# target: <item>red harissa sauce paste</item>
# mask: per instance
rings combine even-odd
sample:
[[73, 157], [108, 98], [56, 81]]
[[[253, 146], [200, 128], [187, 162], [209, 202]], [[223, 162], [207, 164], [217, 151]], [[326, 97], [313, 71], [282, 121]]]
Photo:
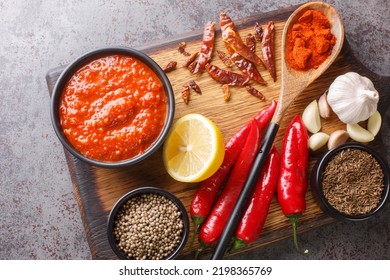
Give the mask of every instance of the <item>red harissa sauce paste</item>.
[[137, 59], [122, 55], [112, 55], [97, 59], [79, 69], [67, 83], [60, 101], [60, 119], [63, 130], [71, 144], [80, 152], [88, 158], [101, 161], [119, 161], [128, 159], [141, 154], [156, 140], [162, 130], [166, 116], [166, 97], [163, 86], [158, 78], [151, 69]]

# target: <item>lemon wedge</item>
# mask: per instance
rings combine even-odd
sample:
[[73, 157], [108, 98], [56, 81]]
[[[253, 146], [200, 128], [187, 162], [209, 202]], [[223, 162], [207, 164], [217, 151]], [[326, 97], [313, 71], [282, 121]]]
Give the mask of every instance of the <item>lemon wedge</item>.
[[215, 173], [223, 162], [225, 151], [224, 139], [222, 134], [218, 127], [208, 118], [200, 114], [188, 114], [177, 120], [171, 128], [163, 147], [163, 159], [166, 170], [175, 180], [182, 182], [199, 182], [206, 179]]

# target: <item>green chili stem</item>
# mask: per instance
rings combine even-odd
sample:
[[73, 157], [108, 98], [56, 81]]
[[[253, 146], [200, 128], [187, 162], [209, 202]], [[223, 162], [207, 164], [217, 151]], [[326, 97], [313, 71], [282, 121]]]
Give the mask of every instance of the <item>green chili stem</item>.
[[193, 234], [190, 245], [190, 250], [192, 250], [195, 239], [196, 234], [197, 236], [198, 228], [196, 227]]
[[194, 231], [190, 245], [190, 246], [191, 251], [195, 240], [196, 235], [197, 236], [200, 226], [204, 221], [204, 219], [203, 217], [193, 216], [192, 219], [194, 223]]
[[230, 246], [229, 252], [232, 251], [236, 250], [240, 248], [242, 248], [248, 245], [247, 244], [247, 243], [241, 239], [236, 237], [235, 237], [231, 247]]
[[308, 250], [301, 250], [298, 243], [297, 234], [297, 222], [301, 215], [302, 214], [295, 214], [291, 215], [287, 215], [287, 219], [288, 217], [292, 225], [293, 229], [293, 241], [296, 249], [300, 254], [304, 255], [308, 254]]
[[199, 244], [200, 242], [200, 246], [195, 252], [195, 259], [198, 259], [198, 257], [201, 252], [204, 252], [202, 251], [208, 247], [205, 243], [204, 243], [200, 241]]

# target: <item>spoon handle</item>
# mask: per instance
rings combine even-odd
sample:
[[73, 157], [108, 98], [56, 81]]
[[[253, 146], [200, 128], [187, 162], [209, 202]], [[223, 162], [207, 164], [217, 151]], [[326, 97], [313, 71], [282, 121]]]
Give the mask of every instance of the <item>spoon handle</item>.
[[253, 191], [256, 182], [260, 174], [262, 167], [271, 148], [277, 133], [279, 126], [277, 123], [271, 122], [269, 126], [265, 135], [259, 151], [255, 159], [252, 167], [248, 177], [233, 210], [219, 240], [214, 252], [211, 257], [211, 260], [218, 260], [222, 259], [224, 255], [230, 244], [231, 238], [245, 209], [247, 202]]

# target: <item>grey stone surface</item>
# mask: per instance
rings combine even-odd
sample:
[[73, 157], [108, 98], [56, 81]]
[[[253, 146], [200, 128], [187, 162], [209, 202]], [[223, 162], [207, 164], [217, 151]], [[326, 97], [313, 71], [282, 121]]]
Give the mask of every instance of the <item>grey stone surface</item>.
[[[50, 123], [49, 98], [44, 75], [51, 68], [68, 63], [85, 52], [101, 47], [118, 45], [136, 47], [152, 41], [168, 38], [179, 34], [202, 29], [205, 22], [211, 19], [217, 20], [220, 11], [227, 11], [234, 19], [269, 11], [304, 2], [300, 1], [271, 1], [267, 0], [231, 1], [224, 0], [212, 1], [143, 0], [123, 1], [78, 1], [74, 0], [34, 1], [0, 1], [0, 213], [0, 259], [91, 259], [90, 254], [62, 147], [55, 135]], [[390, 259], [390, 205], [374, 220], [355, 224], [340, 222], [300, 235], [300, 243], [310, 251], [309, 259]], [[325, 1], [335, 6], [341, 14], [345, 24], [346, 36], [358, 58], [372, 71], [385, 76], [390, 76], [390, 0], [368, 0], [364, 1], [340, 0], [336, 1]], [[293, 249], [289, 239], [235, 257], [237, 259], [300, 259]]]

